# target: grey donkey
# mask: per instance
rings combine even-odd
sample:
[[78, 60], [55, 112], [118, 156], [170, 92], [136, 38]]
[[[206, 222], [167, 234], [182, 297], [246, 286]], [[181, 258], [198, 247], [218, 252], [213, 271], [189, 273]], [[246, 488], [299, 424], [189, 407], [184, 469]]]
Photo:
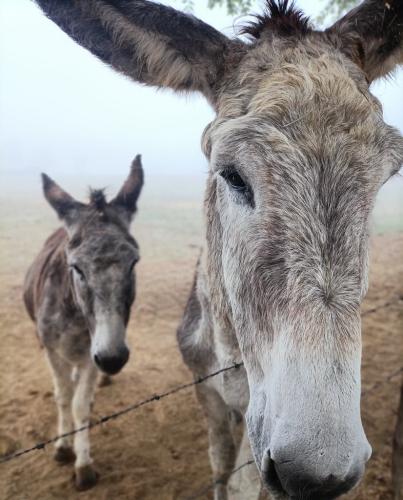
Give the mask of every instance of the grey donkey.
[[[371, 451], [363, 429], [360, 412], [361, 375], [361, 331], [360, 306], [368, 287], [368, 238], [370, 214], [380, 187], [398, 170], [403, 160], [403, 139], [398, 131], [384, 123], [381, 104], [370, 92], [370, 83], [391, 73], [403, 60], [403, 0], [366, 0], [324, 31], [314, 29], [308, 19], [288, 1], [266, 0], [264, 12], [242, 30], [244, 36], [231, 39], [196, 18], [148, 0], [36, 0], [46, 14], [71, 37], [113, 68], [138, 82], [183, 92], [202, 92], [217, 114], [203, 134], [202, 146], [209, 163], [205, 205], [204, 246], [194, 286], [177, 339], [185, 361], [197, 377], [240, 360], [245, 368], [227, 373], [199, 387], [198, 396], [207, 417], [216, 500], [227, 498], [229, 475], [239, 457], [247, 458], [251, 452], [264, 484], [276, 498], [332, 499], [350, 490], [361, 478]], [[403, 470], [396, 480], [396, 498], [402, 497]], [[253, 466], [241, 470], [246, 482], [257, 473]], [[243, 421], [248, 432], [240, 439]]]
[[[24, 287], [24, 300], [28, 313], [36, 325], [38, 337], [45, 350], [53, 378], [58, 414], [58, 434], [64, 434], [88, 424], [96, 385], [98, 370], [109, 376], [118, 373], [129, 360], [129, 349], [126, 343], [126, 330], [136, 290], [134, 268], [139, 259], [139, 246], [129, 232], [129, 228], [143, 184], [143, 171], [140, 157], [138, 155], [132, 164], [130, 174], [117, 196], [108, 203], [102, 190], [91, 190], [89, 204], [80, 203], [64, 191], [46, 175], [42, 174], [44, 195], [65, 225], [51, 235], [27, 272]], [[97, 482], [97, 474], [92, 465], [88, 430], [74, 434], [74, 452], [69, 437], [62, 437], [56, 443], [55, 459], [61, 463], [67, 463], [75, 460], [75, 483], [78, 490], [91, 488]]]

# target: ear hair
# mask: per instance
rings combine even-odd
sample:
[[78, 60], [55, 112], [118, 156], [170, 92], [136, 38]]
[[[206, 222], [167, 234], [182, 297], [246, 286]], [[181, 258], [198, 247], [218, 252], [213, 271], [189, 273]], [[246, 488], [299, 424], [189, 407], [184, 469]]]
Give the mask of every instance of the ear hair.
[[403, 0], [366, 0], [357, 7], [348, 13], [325, 32], [336, 46], [359, 65], [365, 73], [369, 82], [373, 81], [378, 78], [386, 76], [396, 68], [399, 64], [403, 64]]

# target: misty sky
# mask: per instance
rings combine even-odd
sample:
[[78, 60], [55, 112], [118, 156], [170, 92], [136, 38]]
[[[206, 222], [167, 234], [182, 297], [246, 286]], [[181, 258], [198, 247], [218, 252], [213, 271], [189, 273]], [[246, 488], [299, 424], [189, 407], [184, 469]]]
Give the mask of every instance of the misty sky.
[[[84, 172], [92, 177], [97, 173], [113, 173], [125, 175], [130, 161], [137, 152], [142, 153], [146, 171], [151, 174], [176, 172], [200, 173], [206, 171], [206, 162], [200, 150], [200, 137], [205, 126], [213, 117], [213, 112], [201, 96], [176, 96], [170, 91], [159, 91], [136, 84], [114, 72], [72, 41], [58, 28], [43, 16], [31, 0], [2, 0], [0, 4], [0, 52], [1, 68], [0, 91], [0, 167], [4, 173], [28, 172], [35, 174], [45, 170], [52, 175], [69, 172], [75, 175]], [[403, 129], [403, 70], [391, 80], [374, 85], [374, 91], [384, 104], [386, 122]], [[195, 14], [230, 36], [233, 32], [233, 21], [222, 8], [210, 11], [205, 7], [207, 0], [197, 0]], [[298, 0], [297, 4], [314, 17], [324, 4], [316, 0]], [[163, 2], [180, 8], [181, 2], [170, 0]], [[255, 11], [259, 10], [257, 1]]]

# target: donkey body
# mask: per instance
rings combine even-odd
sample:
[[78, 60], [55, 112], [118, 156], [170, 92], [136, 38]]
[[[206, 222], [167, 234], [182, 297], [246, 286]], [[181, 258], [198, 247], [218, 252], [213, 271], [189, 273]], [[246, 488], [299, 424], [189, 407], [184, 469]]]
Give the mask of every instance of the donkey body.
[[[314, 30], [307, 19], [287, 1], [266, 0], [266, 11], [242, 31], [249, 40], [228, 38], [197, 19], [160, 4], [144, 0], [36, 0], [46, 14], [70, 36], [109, 65], [138, 82], [181, 91], [200, 91], [216, 111], [216, 117], [203, 134], [203, 150], [210, 164], [205, 200], [205, 243], [194, 286], [178, 336], [183, 358], [196, 375], [243, 360], [244, 368], [211, 381], [197, 391], [209, 422], [211, 464], [216, 478], [215, 499], [226, 499], [228, 478], [239, 439], [236, 422], [245, 421], [255, 463], [266, 487], [276, 496], [286, 498], [334, 498], [352, 488], [360, 480], [371, 451], [361, 424], [360, 405], [361, 322], [360, 305], [367, 289], [369, 217], [379, 188], [398, 170], [403, 160], [403, 140], [399, 132], [383, 122], [381, 105], [369, 90], [370, 83], [390, 73], [403, 59], [403, 2], [399, 0], [366, 0], [325, 31]], [[247, 450], [247, 436], [241, 448]]]
[[[46, 353], [53, 378], [58, 414], [58, 434], [65, 434], [88, 424], [99, 369], [108, 376], [120, 371], [129, 359], [129, 351], [125, 340], [131, 305], [135, 297], [134, 265], [139, 259], [138, 245], [129, 233], [129, 226], [143, 182], [143, 172], [139, 156], [133, 161], [131, 173], [117, 197], [107, 204], [102, 191], [92, 191], [89, 205], [77, 202], [48, 177], [43, 175], [44, 195], [63, 221], [65, 227], [56, 230], [48, 239], [27, 273], [24, 288], [24, 300], [28, 313], [37, 326], [37, 333]], [[74, 435], [74, 452], [69, 437], [61, 437], [56, 443], [55, 459], [60, 463], [67, 463], [75, 460], [75, 482], [79, 490], [88, 489], [96, 483], [97, 475], [92, 465], [88, 429]]]

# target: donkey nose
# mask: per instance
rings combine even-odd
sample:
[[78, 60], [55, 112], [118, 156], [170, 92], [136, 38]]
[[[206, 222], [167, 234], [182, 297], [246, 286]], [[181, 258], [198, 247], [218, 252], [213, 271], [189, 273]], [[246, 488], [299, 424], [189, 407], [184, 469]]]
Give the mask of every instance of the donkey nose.
[[366, 458], [349, 466], [341, 465], [337, 467], [324, 467], [323, 464], [315, 468], [307, 468], [298, 460], [287, 460], [277, 456], [276, 461], [270, 460], [271, 463], [265, 472], [267, 484], [273, 488], [282, 490], [292, 498], [302, 498], [306, 500], [327, 500], [334, 499], [349, 491], [356, 485], [363, 475], [365, 466]]
[[108, 353], [98, 353], [94, 355], [94, 361], [98, 368], [104, 372], [109, 375], [113, 375], [118, 373], [128, 361], [130, 352], [128, 348], [125, 346], [120, 349], [118, 353], [112, 355]]
[[287, 471], [280, 465], [275, 465], [276, 471], [284, 490], [289, 494], [291, 498], [303, 498], [307, 500], [327, 500], [334, 499], [347, 492], [358, 482], [362, 474], [360, 470], [356, 470], [343, 477], [338, 476], [333, 473], [321, 478], [314, 475], [307, 474], [301, 471], [291, 474]]

